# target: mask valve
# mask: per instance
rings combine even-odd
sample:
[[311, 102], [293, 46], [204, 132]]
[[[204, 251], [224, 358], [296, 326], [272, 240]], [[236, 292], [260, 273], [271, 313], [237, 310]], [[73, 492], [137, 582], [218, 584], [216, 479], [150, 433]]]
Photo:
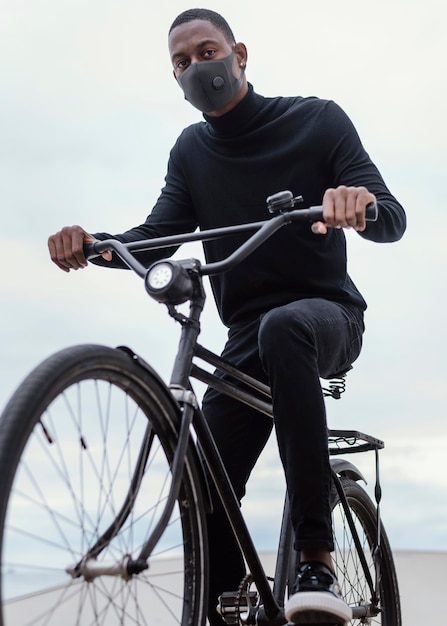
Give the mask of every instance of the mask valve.
[[220, 76], [217, 76], [212, 80], [212, 84], [215, 90], [220, 90], [224, 88], [225, 84], [225, 83], [224, 79]]

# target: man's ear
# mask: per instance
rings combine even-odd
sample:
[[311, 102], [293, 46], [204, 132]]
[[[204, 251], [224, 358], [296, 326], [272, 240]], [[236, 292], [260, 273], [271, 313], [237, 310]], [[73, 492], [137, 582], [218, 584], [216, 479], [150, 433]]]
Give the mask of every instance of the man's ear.
[[239, 43], [236, 43], [234, 48], [234, 52], [238, 61], [238, 63], [239, 67], [244, 68], [246, 67], [248, 55], [247, 49], [244, 43], [240, 42], [237, 42]]

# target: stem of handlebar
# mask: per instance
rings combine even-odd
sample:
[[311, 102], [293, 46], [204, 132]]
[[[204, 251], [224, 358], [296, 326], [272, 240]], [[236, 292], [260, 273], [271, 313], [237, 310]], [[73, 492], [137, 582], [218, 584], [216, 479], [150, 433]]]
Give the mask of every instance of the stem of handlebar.
[[[144, 278], [148, 269], [134, 257], [133, 253], [179, 245], [187, 242], [206, 241], [249, 231], [257, 231], [228, 257], [220, 261], [200, 266], [199, 271], [200, 275], [210, 275], [229, 270], [243, 260], [285, 224], [301, 221], [314, 222], [323, 221], [323, 206], [313, 206], [306, 209], [296, 209], [292, 211], [281, 213], [269, 220], [195, 232], [127, 243], [125, 244], [113, 239], [106, 240], [84, 245], [84, 254], [87, 259], [93, 258], [108, 250], [115, 252], [124, 262], [127, 266], [137, 273], [140, 277]], [[366, 208], [366, 221], [376, 221], [378, 216], [377, 203], [370, 203]]]

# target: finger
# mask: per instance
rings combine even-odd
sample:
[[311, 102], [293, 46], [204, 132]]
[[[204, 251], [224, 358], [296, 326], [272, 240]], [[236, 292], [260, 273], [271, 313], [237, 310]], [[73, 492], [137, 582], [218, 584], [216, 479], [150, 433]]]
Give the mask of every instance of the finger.
[[326, 234], [328, 229], [326, 224], [320, 221], [321, 222], [314, 222], [311, 227], [312, 232], [315, 234], [321, 235], [325, 235]]
[[58, 251], [58, 244], [57, 235], [49, 236], [48, 243], [48, 247], [50, 255], [52, 262], [56, 264], [60, 269], [66, 272], [70, 272], [70, 268], [67, 264], [64, 259], [60, 259]]
[[356, 232], [361, 232], [365, 230], [366, 226], [365, 214], [366, 204], [359, 195], [356, 200], [356, 214], [357, 218], [355, 228]]
[[80, 227], [74, 227], [72, 231], [72, 260], [73, 264], [77, 266], [77, 269], [83, 268], [88, 266], [88, 262], [85, 256], [84, 251], [84, 244], [89, 243], [93, 243], [97, 240], [89, 234]]
[[324, 224], [330, 227], [335, 226], [335, 200], [336, 190], [332, 188], [326, 189], [323, 199], [323, 214]]
[[61, 250], [62, 257], [69, 267], [76, 270], [82, 268], [87, 264], [83, 252], [83, 244], [84, 238], [79, 233], [75, 227], [64, 227], [61, 232], [61, 236], [62, 252]]
[[[344, 186], [340, 186], [335, 189], [330, 188], [326, 191], [323, 200], [323, 213], [324, 221], [326, 225], [333, 228], [336, 227], [341, 228], [350, 226], [347, 220], [346, 209], [349, 196], [351, 192], [349, 187]], [[351, 214], [355, 212], [355, 203], [351, 208]]]
[[349, 227], [351, 225], [348, 220], [348, 206], [352, 220], [352, 215], [355, 215], [355, 199], [353, 204], [352, 202], [353, 189], [343, 186], [339, 186], [336, 190], [333, 201], [334, 203], [334, 221], [333, 226], [337, 226], [343, 228]]
[[58, 266], [66, 271], [71, 271], [69, 270], [74, 269], [71, 260], [67, 256], [66, 250], [67, 248], [67, 235], [61, 231], [55, 234], [53, 238], [55, 249], [55, 261]]
[[357, 200], [358, 196], [358, 190], [355, 188], [348, 188], [345, 200], [344, 213], [344, 218], [345, 224], [342, 224], [343, 227], [351, 227], [356, 228], [358, 223], [358, 216], [357, 212], [359, 208]]

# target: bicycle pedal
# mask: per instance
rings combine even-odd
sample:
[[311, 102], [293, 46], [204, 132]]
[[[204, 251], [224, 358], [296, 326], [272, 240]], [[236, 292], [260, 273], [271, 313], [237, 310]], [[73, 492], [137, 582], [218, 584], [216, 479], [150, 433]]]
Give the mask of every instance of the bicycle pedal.
[[240, 614], [247, 611], [248, 607], [256, 607], [258, 598], [258, 595], [256, 591], [251, 591], [247, 592], [225, 592], [219, 597], [218, 602], [217, 611], [222, 617], [226, 625], [236, 625], [240, 624]]

